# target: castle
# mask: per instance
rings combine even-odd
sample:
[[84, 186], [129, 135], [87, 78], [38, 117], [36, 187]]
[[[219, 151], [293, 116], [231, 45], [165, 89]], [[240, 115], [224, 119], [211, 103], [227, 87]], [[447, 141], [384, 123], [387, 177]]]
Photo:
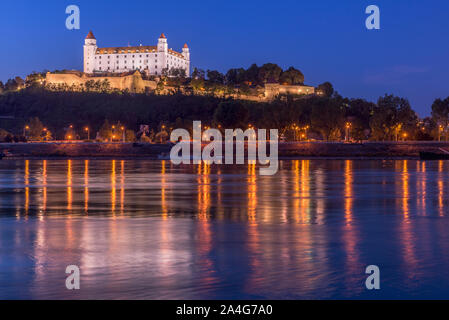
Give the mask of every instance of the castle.
[[190, 76], [190, 52], [186, 43], [184, 46], [181, 53], [168, 48], [168, 44], [166, 36], [162, 33], [158, 40], [157, 46], [141, 46], [115, 47], [101, 48], [97, 47], [97, 41], [91, 30], [85, 39], [84, 52], [84, 72], [88, 74], [97, 73], [123, 73], [138, 70], [142, 73], [149, 75], [162, 75], [164, 70], [169, 73], [172, 69], [181, 69], [185, 70], [186, 76]]
[[[125, 90], [134, 93], [154, 92], [157, 88], [159, 82], [167, 75], [182, 76], [169, 73], [173, 70], [184, 70], [186, 78], [190, 78], [190, 52], [186, 43], [183, 48], [181, 53], [168, 49], [167, 37], [162, 33], [158, 40], [157, 46], [138, 46], [98, 48], [96, 39], [91, 30], [85, 39], [84, 52], [84, 72], [71, 71], [47, 73], [45, 80], [47, 85], [63, 86], [85, 88], [90, 81], [101, 82], [107, 81], [112, 89]], [[274, 99], [279, 95], [289, 94], [306, 96], [320, 93], [313, 86], [299, 85], [288, 85], [277, 83], [266, 83], [263, 88], [245, 96], [238, 92], [232, 93], [228, 97], [257, 101], [265, 101]], [[176, 88], [163, 85], [165, 91], [161, 91], [162, 95]], [[152, 74], [152, 78], [144, 77]]]

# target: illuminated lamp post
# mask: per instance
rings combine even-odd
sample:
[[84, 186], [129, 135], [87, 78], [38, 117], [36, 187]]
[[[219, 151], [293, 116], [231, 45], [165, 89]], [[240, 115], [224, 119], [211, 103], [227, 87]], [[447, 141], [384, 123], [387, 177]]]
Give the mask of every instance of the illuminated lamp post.
[[350, 129], [352, 125], [350, 122], [347, 122], [346, 125], [346, 134], [345, 141], [349, 142], [350, 138]]
[[125, 128], [123, 125], [121, 128], [122, 131], [122, 135], [123, 143], [127, 142], [126, 141], [125, 132]]
[[406, 139], [408, 135], [409, 134], [405, 133], [403, 135], [403, 141], [406, 141]]
[[26, 130], [27, 132], [30, 128], [27, 124], [24, 128], [23, 132], [23, 136], [26, 137]]
[[85, 131], [87, 132], [87, 140], [90, 140], [90, 132], [89, 127], [85, 127]]

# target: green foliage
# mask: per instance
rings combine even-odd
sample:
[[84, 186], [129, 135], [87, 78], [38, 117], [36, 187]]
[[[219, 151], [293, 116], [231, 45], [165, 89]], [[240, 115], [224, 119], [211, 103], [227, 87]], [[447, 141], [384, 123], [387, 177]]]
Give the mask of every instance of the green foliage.
[[38, 141], [39, 141], [43, 140], [44, 128], [44, 126], [38, 117], [32, 117], [27, 123], [28, 128], [26, 131], [26, 136], [27, 136], [29, 140]]
[[215, 122], [225, 128], [246, 128], [247, 126], [249, 113], [243, 102], [237, 101], [226, 101], [220, 103], [214, 113], [213, 118]]
[[224, 82], [225, 78], [223, 74], [215, 70], [207, 70], [207, 77], [210, 83], [215, 84], [224, 84]]
[[408, 100], [391, 95], [386, 95], [383, 97], [379, 98], [378, 102], [373, 111], [373, 115], [371, 118], [370, 123], [372, 130], [372, 136], [377, 140], [394, 140], [398, 141], [400, 136], [401, 132], [407, 133], [409, 135], [414, 135], [417, 128], [418, 118], [415, 112], [412, 110]]
[[[83, 140], [86, 136], [84, 130], [87, 125], [90, 129], [90, 136], [93, 140], [99, 131], [101, 139], [110, 140], [113, 134], [112, 124], [119, 128], [124, 125], [127, 142], [135, 140], [131, 132], [138, 132], [142, 124], [149, 125], [153, 134], [140, 140], [156, 141], [161, 138], [153, 132], [160, 133], [162, 122], [168, 128], [183, 128], [190, 130], [194, 120], [202, 121], [203, 126], [220, 126], [224, 128], [239, 128], [246, 129], [250, 123], [256, 128], [279, 129], [279, 133], [290, 139], [298, 139], [298, 134], [307, 132], [307, 138], [330, 140], [338, 140], [344, 136], [346, 121], [351, 123], [351, 137], [360, 140], [390, 140], [397, 139], [401, 133], [406, 132], [411, 136], [426, 139], [438, 132], [433, 118], [418, 126], [418, 119], [406, 99], [390, 96], [381, 97], [377, 104], [360, 99], [345, 99], [336, 94], [329, 97], [317, 96], [298, 98], [286, 96], [270, 102], [254, 102], [207, 95], [185, 95], [178, 93], [171, 95], [153, 95], [121, 93], [117, 92], [107, 93], [100, 91], [71, 92], [49, 91], [41, 87], [30, 87], [23, 90], [10, 92], [0, 95], [0, 114], [12, 116], [16, 119], [32, 119], [28, 121], [1, 121], [1, 127], [18, 137], [22, 135], [25, 125], [31, 126], [27, 136], [39, 138], [46, 136], [42, 131], [44, 125], [52, 132], [51, 137], [57, 139], [63, 139], [70, 135], [73, 139], [78, 138], [77, 131]], [[439, 107], [435, 107], [434, 117], [439, 119], [444, 116], [444, 112], [437, 113]], [[212, 88], [226, 92], [227, 86], [217, 84]], [[116, 131], [116, 140], [120, 140], [124, 131]]]
[[317, 88], [317, 92], [321, 95], [325, 97], [330, 97], [333, 95], [334, 91], [333, 85], [329, 82], [324, 82], [326, 83], [320, 84]]
[[311, 114], [311, 125], [319, 131], [324, 139], [325, 140], [339, 140], [341, 137], [341, 132], [344, 127], [345, 123], [345, 110], [344, 106], [341, 101], [339, 101], [336, 99], [315, 99]]
[[436, 122], [437, 123], [446, 127], [449, 123], [449, 97], [443, 100], [439, 99], [436, 99], [433, 103], [431, 107], [432, 111], [432, 117]]
[[112, 130], [112, 126], [107, 119], [106, 119], [103, 124], [100, 128], [98, 132], [100, 137], [101, 138], [105, 141], [112, 141], [112, 137], [113, 133]]
[[293, 67], [290, 67], [290, 68], [282, 73], [280, 77], [279, 82], [283, 84], [294, 85], [303, 84], [304, 82], [304, 76], [301, 71], [298, 70]]

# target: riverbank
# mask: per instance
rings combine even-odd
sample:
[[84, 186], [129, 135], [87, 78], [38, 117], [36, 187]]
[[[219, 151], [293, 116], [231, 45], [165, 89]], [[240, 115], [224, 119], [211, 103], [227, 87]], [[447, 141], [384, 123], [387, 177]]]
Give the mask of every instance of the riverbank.
[[[127, 143], [92, 143], [70, 142], [53, 142], [49, 143], [0, 143], [0, 151], [6, 152], [13, 158], [38, 158], [42, 157], [53, 158], [155, 158], [153, 159], [163, 158], [168, 156], [171, 148], [171, 144]], [[370, 142], [353, 144], [349, 143], [317, 142], [281, 142], [279, 145], [279, 157], [284, 158], [394, 158], [415, 158], [419, 157], [419, 152], [432, 151], [438, 151], [439, 148], [444, 148], [449, 150], [449, 142]]]

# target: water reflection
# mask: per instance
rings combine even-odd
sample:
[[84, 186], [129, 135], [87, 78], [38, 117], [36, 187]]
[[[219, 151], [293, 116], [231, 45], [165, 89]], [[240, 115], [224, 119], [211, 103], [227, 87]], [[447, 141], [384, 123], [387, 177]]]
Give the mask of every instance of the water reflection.
[[[354, 191], [359, 187], [371, 188], [362, 197], [372, 192], [387, 193], [396, 192], [396, 205], [391, 211], [402, 216], [406, 222], [417, 215], [437, 215], [442, 218], [446, 213], [445, 187], [447, 175], [443, 161], [429, 162], [407, 160], [391, 162], [391, 166], [379, 163], [383, 171], [368, 185], [363, 179], [363, 170], [371, 170], [367, 162], [360, 174], [354, 171], [354, 161], [348, 160], [330, 163], [307, 160], [292, 160], [288, 165], [284, 162], [278, 176], [268, 177], [259, 176], [257, 164], [252, 162], [244, 166], [246, 172], [241, 176], [242, 166], [233, 167], [212, 165], [206, 162], [195, 165], [194, 173], [170, 165], [169, 161], [152, 162], [149, 166], [126, 160], [108, 160], [105, 167], [104, 161], [78, 160], [53, 161], [47, 160], [25, 160], [21, 172], [15, 164], [10, 173], [15, 178], [8, 180], [8, 185], [15, 185], [15, 189], [24, 195], [21, 201], [15, 191], [12, 195], [14, 209], [20, 217], [22, 207], [24, 216], [31, 214], [42, 215], [60, 213], [79, 215], [91, 213], [106, 214], [101, 205], [107, 199], [110, 215], [128, 215], [138, 210], [168, 218], [170, 213], [182, 211], [203, 220], [211, 219], [272, 223], [272, 222], [308, 224], [325, 224], [337, 202], [344, 204], [341, 219], [350, 226], [355, 217], [357, 195]], [[159, 189], [160, 211], [147, 211], [147, 205], [152, 203], [145, 200], [145, 194], [152, 198], [151, 191]], [[65, 189], [65, 207], [60, 206], [61, 182]], [[196, 206], [192, 206], [189, 197], [196, 197]], [[130, 167], [129, 180], [125, 169], [129, 161]], [[107, 190], [109, 194], [106, 199], [103, 193]], [[337, 175], [338, 171], [343, 174], [340, 179]], [[150, 171], [139, 176], [145, 169]], [[24, 181], [22, 188], [18, 180]], [[339, 196], [339, 190], [343, 190], [343, 194]], [[244, 197], [236, 196], [236, 191]], [[338, 197], [331, 202], [330, 197]], [[380, 203], [385, 204], [385, 196]], [[63, 171], [66, 176], [62, 182]], [[234, 205], [228, 205], [230, 199]], [[155, 174], [160, 177], [156, 181]]]
[[[27, 295], [34, 297], [67, 297], [68, 293], [53, 284], [59, 280], [57, 273], [69, 264], [80, 264], [86, 276], [84, 296], [136, 298], [305, 298], [364, 297], [368, 294], [363, 289], [364, 267], [369, 264], [389, 265], [381, 297], [420, 296], [422, 287], [438, 289], [449, 298], [449, 274], [442, 270], [449, 269], [447, 204], [445, 193], [448, 166], [443, 161], [427, 162], [408, 160], [395, 161], [307, 160], [282, 161], [279, 174], [271, 177], [260, 176], [256, 162], [238, 166], [219, 166], [204, 162], [194, 166], [172, 166], [169, 161], [120, 160], [27, 160], [23, 161], [1, 161], [0, 166], [0, 236], [0, 267], [4, 276], [0, 277], [0, 287], [9, 289], [0, 293], [0, 298]], [[17, 288], [33, 288], [21, 291]]]
[[84, 163], [84, 211], [87, 215], [88, 214], [89, 208], [89, 160], [85, 160]]
[[67, 160], [67, 210], [69, 214], [71, 213], [72, 209], [73, 194], [72, 193], [72, 160]]

